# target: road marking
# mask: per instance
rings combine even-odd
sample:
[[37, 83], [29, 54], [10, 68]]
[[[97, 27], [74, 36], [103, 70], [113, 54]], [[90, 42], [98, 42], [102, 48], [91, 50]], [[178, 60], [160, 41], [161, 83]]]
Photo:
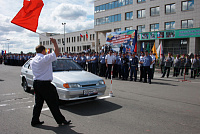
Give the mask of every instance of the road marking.
[[1, 104], [0, 107], [2, 107], [10, 105], [22, 104], [34, 102], [32, 101], [28, 101], [26, 102], [20, 102], [9, 104]]

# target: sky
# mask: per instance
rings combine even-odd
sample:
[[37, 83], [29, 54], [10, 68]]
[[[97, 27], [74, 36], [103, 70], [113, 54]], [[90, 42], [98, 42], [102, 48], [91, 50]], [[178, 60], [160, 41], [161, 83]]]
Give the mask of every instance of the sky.
[[[43, 0], [44, 6], [41, 12], [39, 19], [37, 31], [39, 33], [49, 32], [54, 33], [59, 33], [63, 34], [64, 30], [64, 26], [61, 24], [64, 22], [66, 23], [65, 28], [66, 33], [88, 29], [94, 28], [94, 0]], [[0, 50], [6, 50], [7, 53], [9, 48], [9, 52], [14, 53], [19, 53], [22, 51], [25, 53], [31, 52], [35, 52], [35, 48], [39, 43], [39, 36], [38, 34], [23, 28], [11, 23], [11, 21], [23, 6], [23, 0], [0, 0]]]

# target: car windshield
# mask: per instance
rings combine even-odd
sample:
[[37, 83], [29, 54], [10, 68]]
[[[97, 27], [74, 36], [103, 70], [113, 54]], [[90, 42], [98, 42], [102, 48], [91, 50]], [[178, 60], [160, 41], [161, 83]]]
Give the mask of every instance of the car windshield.
[[60, 71], [70, 71], [79, 70], [83, 70], [80, 66], [71, 59], [58, 59], [52, 63], [53, 71], [53, 72]]

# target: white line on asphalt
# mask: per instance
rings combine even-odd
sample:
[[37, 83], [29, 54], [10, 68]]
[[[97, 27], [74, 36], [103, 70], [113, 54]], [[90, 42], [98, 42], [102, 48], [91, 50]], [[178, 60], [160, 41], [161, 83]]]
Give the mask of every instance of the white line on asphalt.
[[0, 107], [11, 105], [21, 104], [30, 103], [34, 101], [28, 101], [26, 102], [20, 102], [9, 104], [1, 104]]

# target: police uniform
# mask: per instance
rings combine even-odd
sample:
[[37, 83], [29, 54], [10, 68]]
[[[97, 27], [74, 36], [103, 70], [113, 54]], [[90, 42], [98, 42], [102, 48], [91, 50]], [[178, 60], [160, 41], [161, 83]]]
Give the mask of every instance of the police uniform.
[[100, 55], [100, 76], [105, 77], [106, 69], [105, 55], [104, 53], [104, 55]]
[[143, 64], [144, 60], [144, 56], [142, 56], [144, 55], [140, 56], [140, 60], [139, 61], [143, 63], [140, 63], [140, 82], [142, 82], [142, 78], [144, 78], [144, 69]]
[[144, 56], [144, 60], [143, 64], [144, 70], [144, 83], [147, 83], [147, 73], [148, 75], [148, 81], [150, 85], [151, 83], [151, 78], [152, 72], [151, 74], [150, 66], [152, 62], [152, 60], [151, 56], [147, 55], [148, 56]]
[[133, 78], [133, 72], [134, 74], [134, 81], [138, 80], [137, 79], [137, 75], [138, 65], [138, 58], [136, 57], [133, 58], [133, 56], [130, 62], [130, 79], [132, 82]]
[[121, 78], [122, 63], [121, 60], [122, 58], [119, 54], [116, 58], [117, 70], [118, 75], [117, 73], [117, 75], [119, 78], [120, 80]]
[[129, 59], [127, 57], [123, 57], [121, 60], [122, 64], [122, 72], [123, 80], [127, 80], [128, 76], [128, 65]]

